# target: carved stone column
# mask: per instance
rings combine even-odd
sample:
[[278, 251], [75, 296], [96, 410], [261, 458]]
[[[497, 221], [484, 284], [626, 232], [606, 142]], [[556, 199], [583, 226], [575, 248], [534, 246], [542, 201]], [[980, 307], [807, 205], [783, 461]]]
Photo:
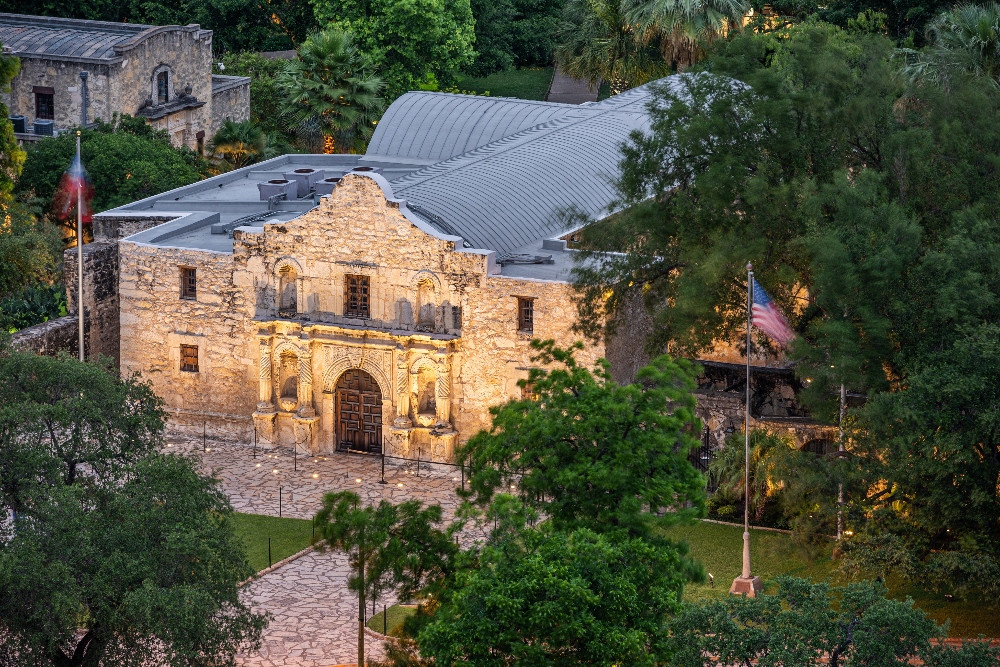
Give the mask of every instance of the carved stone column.
[[437, 380], [435, 388], [435, 401], [437, 421], [435, 425], [435, 430], [444, 430], [444, 427], [451, 431], [450, 418], [451, 369], [447, 354], [440, 352], [437, 356]]
[[310, 349], [305, 349], [299, 357], [299, 376], [297, 386], [297, 393], [299, 408], [297, 414], [302, 417], [309, 418], [316, 416], [312, 400], [312, 355]]
[[409, 428], [413, 425], [409, 417], [410, 403], [410, 376], [406, 351], [402, 349], [397, 350], [397, 361], [395, 375], [395, 382], [396, 404], [397, 414], [392, 424], [398, 428]]
[[276, 411], [272, 401], [273, 397], [272, 372], [272, 363], [271, 344], [269, 339], [260, 338], [259, 341], [260, 359], [259, 364], [259, 401], [257, 407], [257, 412], [267, 413]]

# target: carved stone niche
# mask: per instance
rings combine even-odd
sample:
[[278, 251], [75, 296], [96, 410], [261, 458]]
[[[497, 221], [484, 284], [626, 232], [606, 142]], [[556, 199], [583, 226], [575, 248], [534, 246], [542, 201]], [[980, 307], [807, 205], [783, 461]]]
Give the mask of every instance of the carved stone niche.
[[278, 404], [281, 410], [288, 412], [294, 411], [298, 405], [298, 394], [299, 362], [297, 356], [288, 350], [280, 355], [277, 372], [278, 378]]

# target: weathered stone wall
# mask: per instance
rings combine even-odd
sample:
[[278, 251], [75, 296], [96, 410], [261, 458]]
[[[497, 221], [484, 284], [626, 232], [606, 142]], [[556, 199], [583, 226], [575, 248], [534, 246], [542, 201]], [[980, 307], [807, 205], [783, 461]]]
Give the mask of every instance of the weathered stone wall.
[[[12, 343], [15, 348], [34, 352], [38, 354], [53, 356], [62, 351], [77, 356], [79, 348], [79, 338], [78, 317], [74, 315], [69, 315], [32, 326], [16, 332], [12, 337]], [[86, 350], [90, 341], [86, 318], [84, 328], [84, 345]]]
[[161, 66], [167, 66], [171, 100], [190, 86], [192, 96], [206, 104], [199, 108], [177, 112], [151, 124], [167, 131], [175, 145], [185, 145], [196, 148], [196, 133], [201, 130], [207, 131], [211, 125], [212, 84], [211, 79], [212, 55], [212, 33], [195, 25], [180, 27], [165, 26], [144, 32], [133, 48], [124, 51], [121, 70], [112, 81], [112, 95], [121, 111], [135, 115], [146, 100], [156, 101], [156, 73]]
[[[456, 251], [454, 238], [436, 235], [407, 219], [383, 189], [384, 182], [351, 174], [318, 208], [297, 219], [234, 232], [234, 254], [121, 243], [121, 365], [125, 372], [139, 371], [150, 380], [171, 411], [175, 424], [197, 433], [205, 422], [216, 428], [234, 428], [254, 417], [261, 440], [327, 451], [335, 446], [335, 386], [344, 370], [362, 369], [376, 381], [382, 397], [381, 426], [388, 453], [444, 460], [452, 458], [454, 446], [488, 423], [488, 407], [521, 395], [516, 380], [526, 377], [531, 363], [531, 337], [554, 338], [563, 346], [577, 339], [570, 331], [575, 314], [569, 285], [489, 275], [490, 255], [481, 251]], [[344, 315], [344, 282], [350, 274], [369, 277], [371, 314], [365, 319]], [[518, 296], [535, 298], [534, 335], [517, 333]], [[180, 268], [197, 269], [197, 299], [180, 299]], [[180, 371], [181, 345], [198, 345], [199, 371]], [[579, 356], [584, 363], [592, 362], [603, 350], [591, 347]]]
[[89, 64], [40, 58], [21, 57], [21, 70], [11, 83], [11, 92], [4, 96], [11, 115], [25, 115], [30, 125], [35, 119], [35, 102], [34, 87], [54, 88], [53, 96], [55, 121], [57, 129], [80, 125], [82, 94], [80, 72], [86, 70], [89, 74], [87, 83], [88, 95], [88, 122], [98, 119], [110, 120], [114, 110], [118, 110], [112, 91], [115, 87], [113, 82], [117, 73], [116, 68], [107, 65]]
[[[119, 291], [121, 331], [120, 360], [123, 373], [139, 372], [150, 381], [173, 415], [175, 424], [186, 424], [200, 435], [204, 416], [211, 423], [242, 423], [247, 429], [256, 403], [257, 388], [255, 325], [251, 321], [252, 303], [247, 303], [245, 286], [233, 283], [233, 256], [223, 253], [153, 246], [122, 241], [120, 245], [120, 274]], [[197, 268], [198, 291], [195, 300], [180, 299], [180, 266]], [[180, 348], [181, 344], [198, 346], [198, 372], [180, 371]]]
[[[110, 357], [115, 360], [116, 366], [119, 361], [119, 340], [120, 336], [118, 290], [119, 271], [117, 242], [100, 242], [83, 245], [83, 277], [84, 281], [83, 300], [85, 317], [85, 357], [90, 358], [97, 355]], [[68, 310], [72, 315], [78, 312], [77, 250], [73, 248], [64, 252], [64, 281], [66, 285]]]
[[225, 120], [231, 120], [235, 122], [242, 122], [249, 119], [250, 97], [250, 79], [246, 77], [212, 75], [213, 89], [211, 108], [211, 125], [206, 138], [206, 142], [212, 138]]

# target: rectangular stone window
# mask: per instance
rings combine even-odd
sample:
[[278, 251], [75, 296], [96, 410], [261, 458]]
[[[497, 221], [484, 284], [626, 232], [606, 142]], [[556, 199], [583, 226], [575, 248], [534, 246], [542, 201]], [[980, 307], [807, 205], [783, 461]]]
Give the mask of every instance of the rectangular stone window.
[[370, 318], [370, 284], [368, 276], [353, 275], [347, 274], [344, 280], [344, 315], [348, 317]]
[[194, 345], [188, 345], [182, 344], [180, 347], [180, 370], [186, 372], [199, 372], [198, 357], [198, 346]]
[[181, 283], [180, 298], [188, 300], [195, 300], [197, 296], [197, 275], [196, 268], [180, 267], [180, 279]]
[[157, 90], [157, 100], [159, 104], [167, 103], [169, 96], [169, 91], [168, 72], [159, 72], [156, 76]]
[[35, 95], [35, 115], [36, 119], [47, 120], [54, 120], [54, 93], [50, 92], [41, 92], [36, 90]]
[[524, 333], [533, 333], [533, 309], [534, 299], [525, 297], [517, 297], [518, 311], [518, 331]]

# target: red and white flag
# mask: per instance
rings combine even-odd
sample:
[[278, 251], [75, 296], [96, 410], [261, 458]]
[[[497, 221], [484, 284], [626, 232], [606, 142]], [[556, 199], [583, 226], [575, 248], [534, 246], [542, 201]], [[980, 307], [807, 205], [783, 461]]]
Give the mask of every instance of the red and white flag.
[[753, 277], [752, 282], [753, 291], [752, 296], [753, 301], [752, 310], [752, 324], [769, 336], [783, 348], [796, 336], [786, 318], [759, 283]]

